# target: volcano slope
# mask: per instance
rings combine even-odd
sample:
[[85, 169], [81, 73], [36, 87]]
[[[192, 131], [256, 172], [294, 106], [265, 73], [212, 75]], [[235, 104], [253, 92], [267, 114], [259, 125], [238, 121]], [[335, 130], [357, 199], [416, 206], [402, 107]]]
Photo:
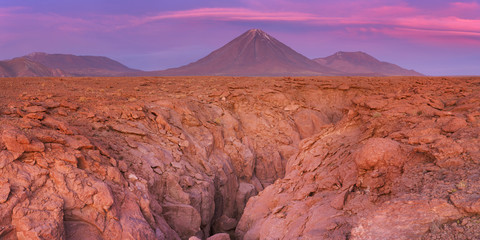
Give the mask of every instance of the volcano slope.
[[7, 78], [0, 80], [0, 239], [188, 239], [193, 236], [204, 239], [330, 239], [478, 239], [480, 234], [480, 78], [391, 77], [387, 78], [345, 77], [283, 78], [181, 77], [171, 78], [140, 77], [132, 78]]

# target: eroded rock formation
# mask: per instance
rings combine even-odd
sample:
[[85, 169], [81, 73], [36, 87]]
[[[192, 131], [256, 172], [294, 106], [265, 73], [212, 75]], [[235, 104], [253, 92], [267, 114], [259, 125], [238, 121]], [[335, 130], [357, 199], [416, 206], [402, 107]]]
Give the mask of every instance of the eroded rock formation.
[[479, 169], [480, 79], [402, 78], [207, 78], [134, 78], [2, 79], [0, 114], [0, 237], [6, 239], [187, 239], [191, 237], [215, 239], [294, 239], [299, 238], [405, 239], [449, 236], [452, 222], [465, 219], [464, 232], [475, 232], [474, 219], [480, 212]]

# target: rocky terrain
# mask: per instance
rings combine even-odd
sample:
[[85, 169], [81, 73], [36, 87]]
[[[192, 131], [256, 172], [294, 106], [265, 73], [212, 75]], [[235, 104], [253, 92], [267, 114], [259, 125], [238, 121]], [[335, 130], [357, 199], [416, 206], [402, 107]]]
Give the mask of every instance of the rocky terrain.
[[223, 77], [139, 77], [131, 78], [0, 78], [0, 239], [294, 239], [478, 239], [480, 230], [480, 78], [376, 77], [253, 78]]

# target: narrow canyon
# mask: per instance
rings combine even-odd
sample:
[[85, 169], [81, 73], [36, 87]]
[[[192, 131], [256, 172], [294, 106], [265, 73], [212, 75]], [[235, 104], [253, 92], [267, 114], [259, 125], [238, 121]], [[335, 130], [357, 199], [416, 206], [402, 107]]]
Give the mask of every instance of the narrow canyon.
[[58, 78], [5, 78], [0, 81], [0, 239], [24, 239], [324, 239], [479, 239], [480, 232], [480, 78], [465, 77], [206, 77]]

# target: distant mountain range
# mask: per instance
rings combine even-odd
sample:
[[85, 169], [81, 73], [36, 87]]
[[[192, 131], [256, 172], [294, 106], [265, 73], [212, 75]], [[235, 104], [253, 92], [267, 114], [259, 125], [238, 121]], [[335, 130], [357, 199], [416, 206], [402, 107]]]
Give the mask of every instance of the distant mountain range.
[[65, 76], [66, 74], [59, 69], [55, 69], [49, 68], [37, 62], [28, 59], [23, 57], [15, 58], [11, 60], [0, 61], [0, 77], [25, 77], [36, 76], [40, 77], [47, 76]]
[[34, 53], [21, 57], [15, 58], [10, 60], [0, 61], [0, 77], [48, 77], [71, 76], [122, 76], [139, 75], [143, 73], [142, 71], [129, 68], [122, 64], [106, 57], [98, 56], [77, 56], [69, 54], [57, 54]]
[[23, 57], [41, 64], [49, 68], [61, 70], [68, 75], [73, 76], [106, 76], [127, 75], [137, 73], [142, 71], [129, 68], [122, 64], [109, 58], [101, 56], [77, 56], [69, 54], [55, 54], [37, 53], [33, 53]]
[[347, 76], [355, 75], [368, 76], [420, 76], [423, 75], [413, 70], [408, 70], [391, 63], [383, 62], [363, 52], [339, 52], [324, 58], [309, 59], [289, 47], [263, 31], [258, 29], [251, 29], [200, 60], [181, 67], [158, 71], [143, 71], [129, 68], [122, 64], [106, 57], [96, 56], [78, 56], [67, 54], [34, 53], [10, 60], [0, 61], [0, 77], [25, 77], [30, 76], [35, 77], [58, 76], [183, 76], [204, 76], [208, 75], [235, 76]]
[[324, 66], [341, 71], [346, 75], [378, 76], [420, 76], [423, 75], [413, 70], [409, 70], [402, 68], [397, 65], [391, 63], [379, 61], [379, 60], [363, 52], [344, 52], [340, 51], [332, 55], [324, 58], [320, 58], [312, 59], [316, 62]]

